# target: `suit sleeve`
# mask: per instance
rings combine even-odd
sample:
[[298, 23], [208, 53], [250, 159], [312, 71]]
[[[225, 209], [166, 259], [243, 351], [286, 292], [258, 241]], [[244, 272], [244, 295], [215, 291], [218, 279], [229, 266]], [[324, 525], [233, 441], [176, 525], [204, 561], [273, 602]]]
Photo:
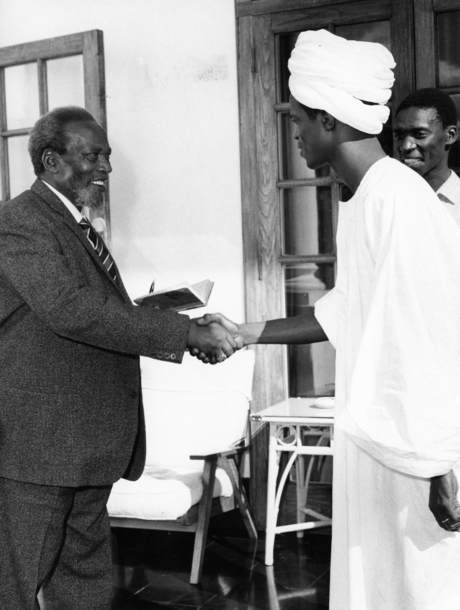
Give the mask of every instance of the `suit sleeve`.
[[60, 242], [49, 223], [38, 214], [25, 215], [12, 206], [4, 210], [0, 218], [0, 281], [5, 282], [18, 293], [26, 305], [47, 327], [60, 336], [107, 350], [181, 362], [186, 345], [190, 320], [187, 316], [172, 312], [139, 307], [125, 301], [113, 290], [89, 286], [72, 272], [68, 263], [68, 253], [64, 252]]

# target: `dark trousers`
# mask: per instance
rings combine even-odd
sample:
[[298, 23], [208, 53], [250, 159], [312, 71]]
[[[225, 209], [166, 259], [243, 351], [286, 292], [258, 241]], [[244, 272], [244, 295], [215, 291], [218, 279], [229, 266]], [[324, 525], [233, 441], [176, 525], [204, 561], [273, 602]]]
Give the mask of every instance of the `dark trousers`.
[[41, 588], [46, 610], [109, 610], [112, 593], [110, 530], [106, 507], [111, 486], [74, 488], [30, 484], [0, 477], [0, 608], [7, 610], [38, 610], [37, 594]]

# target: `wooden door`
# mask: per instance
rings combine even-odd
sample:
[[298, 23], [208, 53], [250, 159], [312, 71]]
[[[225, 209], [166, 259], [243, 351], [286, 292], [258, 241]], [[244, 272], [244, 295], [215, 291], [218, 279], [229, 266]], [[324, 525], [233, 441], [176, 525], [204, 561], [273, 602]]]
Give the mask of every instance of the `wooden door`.
[[[247, 320], [261, 320], [299, 313], [333, 286], [335, 275], [335, 234], [337, 202], [344, 195], [342, 187], [330, 170], [310, 171], [299, 158], [288, 118], [287, 61], [299, 31], [324, 28], [348, 38], [382, 42], [391, 49], [397, 61], [396, 78], [392, 101], [396, 105], [413, 87], [415, 80], [413, 47], [409, 33], [413, 28], [412, 0], [364, 0], [336, 3], [325, 0], [295, 1], [254, 0], [237, 3], [238, 31], [243, 217]], [[334, 393], [334, 354], [331, 346], [325, 343], [312, 346], [281, 347], [275, 346], [257, 346], [254, 409], [256, 411], [288, 396], [304, 396]], [[263, 527], [265, 515], [266, 431], [258, 430], [254, 439], [252, 465], [252, 498], [259, 527]], [[384, 146], [391, 151], [391, 123], [381, 138]]]

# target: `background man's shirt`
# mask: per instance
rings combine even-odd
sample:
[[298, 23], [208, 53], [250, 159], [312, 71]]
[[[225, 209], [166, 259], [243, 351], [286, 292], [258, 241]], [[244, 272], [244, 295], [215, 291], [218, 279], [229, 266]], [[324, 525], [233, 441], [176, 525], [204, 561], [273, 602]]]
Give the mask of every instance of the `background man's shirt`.
[[450, 175], [447, 179], [439, 188], [436, 192], [439, 199], [446, 204], [447, 208], [454, 218], [456, 222], [460, 225], [460, 179], [452, 169]]

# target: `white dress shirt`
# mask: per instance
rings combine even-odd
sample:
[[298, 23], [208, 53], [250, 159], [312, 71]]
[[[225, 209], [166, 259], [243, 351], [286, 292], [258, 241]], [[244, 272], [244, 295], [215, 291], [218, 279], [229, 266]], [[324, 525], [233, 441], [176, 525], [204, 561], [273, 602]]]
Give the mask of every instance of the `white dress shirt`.
[[42, 178], [41, 181], [59, 198], [75, 219], [78, 224], [83, 218], [83, 216], [75, 205], [66, 197], [60, 192], [44, 180]]
[[460, 225], [460, 179], [452, 169], [446, 181], [440, 186], [436, 192], [439, 199], [446, 204], [447, 208], [454, 218], [456, 222]]

